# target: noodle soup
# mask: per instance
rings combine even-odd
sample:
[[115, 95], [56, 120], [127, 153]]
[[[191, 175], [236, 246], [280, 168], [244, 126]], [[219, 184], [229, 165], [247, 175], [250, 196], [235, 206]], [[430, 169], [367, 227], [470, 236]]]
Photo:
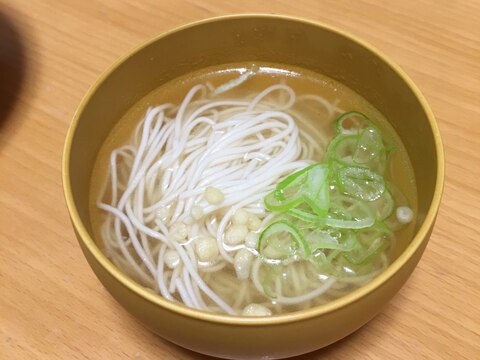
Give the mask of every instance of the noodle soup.
[[128, 111], [109, 135], [98, 156], [92, 177], [90, 197], [92, 220], [96, 239], [112, 262], [139, 283], [166, 298], [197, 309], [234, 315], [265, 316], [303, 309], [331, 301], [365, 284], [381, 272], [405, 247], [413, 234], [416, 210], [416, 191], [414, 175], [406, 152], [400, 140], [384, 117], [364, 99], [347, 87], [325, 76], [296, 67], [264, 63], [240, 63], [207, 68], [170, 81], [149, 94]]

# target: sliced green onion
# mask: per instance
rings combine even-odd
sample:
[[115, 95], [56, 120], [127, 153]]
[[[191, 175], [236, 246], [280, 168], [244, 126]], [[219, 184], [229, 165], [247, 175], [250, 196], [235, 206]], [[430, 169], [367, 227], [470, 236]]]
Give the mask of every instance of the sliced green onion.
[[313, 252], [319, 249], [332, 249], [344, 251], [351, 251], [355, 246], [356, 239], [354, 235], [350, 232], [344, 232], [333, 229], [316, 229], [307, 234], [306, 238], [305, 238], [309, 246]]
[[333, 218], [328, 218], [326, 219], [325, 220], [325, 225], [335, 228], [350, 229], [360, 229], [367, 228], [373, 225], [374, 223], [374, 219], [372, 218], [367, 218], [359, 220], [348, 220]]
[[393, 242], [393, 233], [384, 222], [378, 222], [369, 228], [357, 232], [357, 241], [353, 250], [349, 253], [343, 253], [344, 257], [351, 263], [357, 265], [365, 264], [373, 260]]
[[306, 181], [302, 189], [302, 195], [304, 200], [313, 210], [318, 216], [324, 216], [328, 213], [329, 205], [329, 181], [328, 183], [329, 170], [327, 166], [322, 165], [318, 165], [311, 168], [308, 172]]
[[300, 191], [294, 196], [286, 197], [282, 194], [281, 194], [275, 190], [266, 195], [264, 201], [265, 207], [269, 210], [273, 212], [285, 212], [299, 205], [304, 201], [302, 195]]
[[383, 167], [386, 161], [385, 150], [380, 133], [380, 130], [374, 127], [368, 127], [359, 134], [339, 134], [331, 141], [327, 149], [326, 158], [329, 161], [334, 161], [346, 166], [358, 166], [370, 168], [374, 170], [380, 169], [383, 174]]
[[264, 198], [264, 202], [267, 209], [274, 212], [286, 212], [306, 201], [317, 215], [326, 215], [328, 212], [329, 198], [328, 177], [329, 171], [327, 166], [319, 164], [313, 164], [291, 175], [278, 184], [276, 188], [272, 191]]
[[379, 237], [374, 239], [371, 245], [367, 248], [360, 247], [357, 243], [357, 248], [349, 252], [346, 252], [342, 255], [351, 263], [357, 265], [362, 265], [367, 263], [378, 256], [382, 252], [388, 247], [389, 243], [383, 237]]
[[354, 154], [353, 155], [353, 161], [358, 164], [365, 164], [374, 159], [379, 153], [383, 148], [383, 144], [381, 136], [378, 129], [372, 127], [368, 127], [359, 135]]
[[361, 167], [346, 167], [339, 170], [338, 175], [339, 183], [342, 190], [346, 193], [361, 200], [372, 201], [377, 199], [382, 195], [385, 190], [385, 183], [382, 176], [369, 169]]
[[339, 162], [344, 165], [353, 165], [353, 156], [356, 150], [358, 142], [358, 135], [346, 135], [340, 134], [335, 137], [329, 144], [327, 149], [326, 158], [330, 161], [335, 161]]
[[307, 211], [297, 208], [292, 208], [287, 211], [287, 214], [292, 216], [303, 221], [318, 224], [322, 223], [321, 222], [321, 218], [317, 215]]
[[375, 214], [376, 219], [382, 221], [389, 217], [393, 214], [395, 206], [393, 198], [387, 187], [383, 194], [377, 199], [371, 202], [370, 203], [370, 207], [371, 206]]
[[[284, 220], [279, 220], [267, 226], [261, 233], [259, 238], [258, 247], [260, 253], [270, 259], [283, 260], [294, 255], [298, 249], [300, 249], [302, 257], [309, 258], [311, 254], [309, 247], [299, 229], [295, 225], [288, 221]], [[274, 250], [285, 249], [285, 253], [281, 254], [282, 253]], [[279, 237], [281, 235], [288, 235], [286, 236]]]
[[373, 126], [373, 124], [366, 115], [360, 112], [356, 111], [351, 111], [343, 114], [336, 119], [335, 123], [335, 127], [338, 133], [343, 134], [358, 134], [364, 129], [368, 127]]
[[[375, 221], [375, 216], [369, 205], [360, 199], [341, 194], [336, 194], [332, 197], [331, 206], [331, 210], [327, 220], [333, 220], [329, 222], [325, 221], [332, 224], [336, 222], [339, 224], [343, 223], [348, 224], [351, 222], [343, 221], [336, 221], [336, 219], [348, 220], [353, 221], [351, 226], [355, 226], [352, 228], [361, 228], [372, 225]], [[356, 220], [359, 224], [355, 225]]]
[[273, 191], [272, 191], [265, 197], [264, 202], [267, 209], [273, 212], [285, 212], [294, 207], [298, 206], [304, 201], [302, 197], [302, 187], [306, 178], [306, 173], [317, 164], [313, 164], [290, 175], [280, 182]]
[[282, 190], [286, 188], [286, 187], [290, 185], [301, 176], [305, 175], [309, 170], [318, 165], [319, 164], [313, 164], [311, 165], [306, 167], [288, 176], [283, 180], [277, 184], [276, 189], [278, 190]]

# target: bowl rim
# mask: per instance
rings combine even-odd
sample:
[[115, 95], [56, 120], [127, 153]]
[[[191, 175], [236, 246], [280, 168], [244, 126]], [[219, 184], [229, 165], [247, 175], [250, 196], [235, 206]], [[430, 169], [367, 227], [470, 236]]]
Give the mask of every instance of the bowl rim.
[[[444, 152], [440, 132], [433, 113], [424, 96], [407, 74], [394, 62], [382, 52], [370, 44], [350, 33], [319, 21], [310, 20], [299, 17], [287, 15], [255, 13], [225, 15], [208, 18], [186, 24], [164, 32], [146, 41], [134, 48], [111, 64], [97, 79], [84, 96], [75, 112], [67, 132], [63, 151], [62, 166], [62, 180], [65, 200], [73, 226], [79, 235], [79, 239], [105, 270], [120, 283], [138, 296], [149, 302], [180, 315], [218, 324], [248, 326], [269, 326], [296, 322], [320, 316], [337, 311], [359, 300], [383, 285], [403, 267], [423, 243], [428, 241], [428, 233], [433, 226], [439, 208], [444, 185], [445, 169]], [[178, 32], [194, 27], [210, 23], [248, 18], [263, 19], [274, 19], [290, 22], [301, 22], [315, 27], [319, 27], [343, 37], [361, 46], [377, 56], [399, 76], [415, 95], [426, 115], [433, 135], [437, 160], [436, 166], [437, 170], [434, 192], [430, 206], [423, 222], [411, 242], [395, 261], [390, 264], [383, 272], [367, 284], [336, 300], [304, 310], [267, 317], [247, 317], [218, 314], [195, 309], [168, 300], [159, 295], [153, 293], [131, 279], [117, 268], [103, 253], [89, 234], [78, 213], [73, 197], [69, 170], [72, 143], [81, 114], [102, 83], [124, 62], [155, 42]]]

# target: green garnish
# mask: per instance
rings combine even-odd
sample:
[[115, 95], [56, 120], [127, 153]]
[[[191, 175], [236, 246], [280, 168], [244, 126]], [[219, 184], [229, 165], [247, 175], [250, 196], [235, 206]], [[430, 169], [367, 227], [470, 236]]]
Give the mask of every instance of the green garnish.
[[[340, 116], [335, 122], [336, 135], [330, 142], [323, 162], [308, 166], [288, 176], [277, 184], [274, 190], [264, 197], [265, 208], [279, 215], [260, 233], [258, 249], [264, 260], [271, 264], [300, 259], [314, 263], [322, 270], [334, 275], [345, 276], [344, 269], [351, 268], [368, 270], [377, 259], [392, 243], [394, 230], [390, 224], [395, 209], [399, 191], [385, 179], [384, 173], [387, 168], [389, 147], [385, 146], [380, 129], [365, 115], [356, 111], [350, 111]], [[396, 195], [392, 197], [392, 188]]]

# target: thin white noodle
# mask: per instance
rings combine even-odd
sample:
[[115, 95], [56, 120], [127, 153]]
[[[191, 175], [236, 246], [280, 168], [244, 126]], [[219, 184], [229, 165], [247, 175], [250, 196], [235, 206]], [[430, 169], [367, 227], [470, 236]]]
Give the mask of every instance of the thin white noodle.
[[[256, 258], [251, 273], [254, 287], [243, 282], [237, 297], [231, 300], [231, 294], [237, 293], [236, 284], [224, 279], [214, 288], [221, 288], [220, 293], [213, 291], [211, 285], [218, 274], [233, 263], [236, 252], [246, 245], [230, 246], [225, 244], [225, 235], [237, 210], [243, 208], [259, 217], [263, 228], [272, 217], [263, 209], [263, 198], [281, 178], [314, 162], [324, 150], [327, 138], [321, 134], [299, 130], [296, 123], [306, 123], [302, 114], [293, 109], [297, 99], [295, 92], [285, 84], [271, 85], [250, 100], [222, 99], [208, 99], [206, 86], [196, 85], [187, 94], [179, 106], [166, 104], [147, 109], [145, 116], [132, 133], [130, 143], [112, 151], [110, 158], [109, 180], [101, 190], [97, 205], [107, 213], [101, 231], [107, 254], [119, 266], [127, 268], [141, 282], [159, 291], [162, 296], [171, 301], [180, 301], [188, 306], [209, 311], [221, 311], [228, 314], [238, 314], [247, 301], [251, 301], [259, 297], [251, 291], [263, 292], [259, 271], [262, 259]], [[338, 280], [331, 278], [316, 285], [299, 270], [293, 270], [292, 276], [294, 296], [281, 294], [288, 290], [277, 280], [278, 298], [269, 306], [281, 311], [282, 305], [294, 305], [309, 301], [328, 291]], [[193, 241], [200, 237], [212, 237], [216, 239], [219, 255], [214, 261], [204, 264], [197, 257]], [[301, 95], [297, 100], [320, 105], [330, 122], [342, 109], [320, 97]], [[208, 187], [219, 188], [225, 199], [219, 204], [208, 203], [203, 195]], [[167, 269], [166, 255], [171, 249], [178, 255], [179, 263], [173, 270]], [[247, 75], [218, 89], [217, 93], [229, 90], [247, 79]], [[194, 206], [202, 209], [203, 215], [200, 220], [191, 218]], [[362, 283], [364, 279], [360, 277], [349, 281]], [[264, 298], [261, 303], [270, 304]], [[178, 232], [187, 231], [183, 236]]]

